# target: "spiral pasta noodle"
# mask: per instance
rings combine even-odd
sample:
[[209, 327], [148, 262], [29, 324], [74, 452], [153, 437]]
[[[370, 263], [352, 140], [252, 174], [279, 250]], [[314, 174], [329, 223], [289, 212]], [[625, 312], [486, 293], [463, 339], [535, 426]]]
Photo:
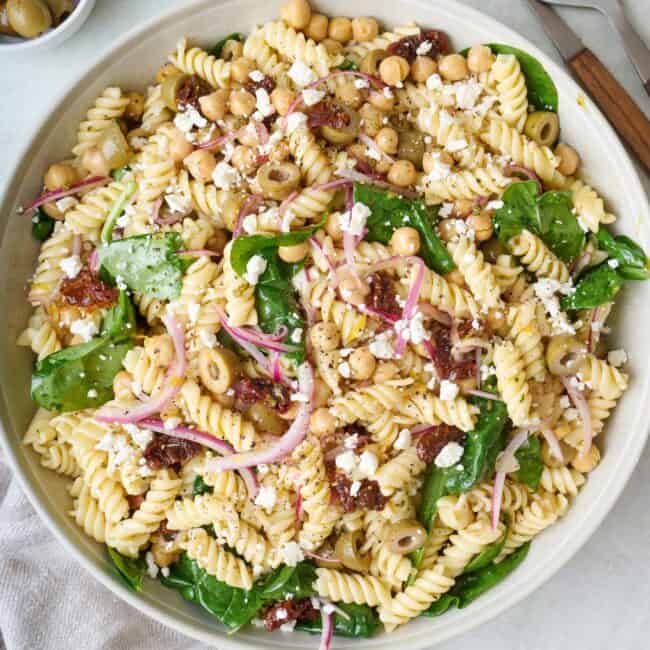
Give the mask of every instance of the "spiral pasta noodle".
[[515, 426], [525, 426], [530, 418], [532, 398], [527, 381], [523, 356], [519, 350], [510, 342], [504, 342], [495, 346], [494, 355], [494, 361], [498, 386], [502, 399], [506, 404], [509, 416]]
[[500, 104], [499, 110], [503, 118], [508, 125], [522, 132], [527, 116], [528, 102], [526, 81], [522, 71], [517, 57], [511, 54], [498, 54], [490, 72], [496, 84]]
[[379, 578], [372, 576], [367, 576], [356, 573], [344, 573], [337, 570], [318, 568], [316, 570], [317, 578], [314, 586], [319, 596], [330, 599], [336, 602], [353, 603], [360, 605], [368, 605], [372, 607], [386, 603], [390, 600], [390, 591], [388, 586]]
[[569, 278], [569, 272], [565, 264], [550, 251], [540, 239], [529, 231], [524, 229], [520, 234], [512, 238], [508, 244], [513, 254], [518, 257], [528, 270], [534, 273], [539, 277], [552, 279], [562, 283], [566, 282]]
[[207, 82], [214, 88], [226, 88], [230, 86], [231, 68], [231, 63], [218, 59], [199, 47], [188, 47], [187, 40], [183, 38], [179, 42], [175, 52], [169, 56], [169, 61], [184, 73], [197, 75]]

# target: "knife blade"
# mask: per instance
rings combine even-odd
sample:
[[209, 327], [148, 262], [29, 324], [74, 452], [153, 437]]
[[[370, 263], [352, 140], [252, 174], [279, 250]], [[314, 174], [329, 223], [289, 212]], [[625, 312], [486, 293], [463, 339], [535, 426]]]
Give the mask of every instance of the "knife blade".
[[544, 30], [555, 45], [560, 53], [563, 59], [567, 62], [571, 60], [585, 48], [581, 39], [573, 32], [562, 18], [552, 9], [539, 0], [527, 0], [531, 9], [541, 21]]

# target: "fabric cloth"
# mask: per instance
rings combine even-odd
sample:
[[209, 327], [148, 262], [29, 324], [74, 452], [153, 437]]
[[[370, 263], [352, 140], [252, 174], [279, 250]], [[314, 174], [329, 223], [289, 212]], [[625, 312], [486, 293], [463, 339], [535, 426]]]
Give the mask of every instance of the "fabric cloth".
[[67, 650], [73, 648], [88, 650], [199, 650], [207, 647], [167, 628], [142, 614], [115, 596], [91, 576], [57, 541], [29, 503], [7, 465], [0, 460], [0, 628], [7, 650]]

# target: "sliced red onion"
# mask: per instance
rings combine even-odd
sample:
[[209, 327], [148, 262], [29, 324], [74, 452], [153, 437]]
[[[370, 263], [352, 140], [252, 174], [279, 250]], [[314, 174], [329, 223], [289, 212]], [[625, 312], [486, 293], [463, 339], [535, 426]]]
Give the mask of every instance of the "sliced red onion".
[[212, 149], [220, 146], [226, 143], [235, 139], [238, 135], [238, 131], [234, 131], [218, 137], [206, 142], [198, 144], [196, 148], [199, 150], [206, 149]]
[[21, 212], [30, 212], [47, 203], [53, 202], [74, 194], [83, 189], [88, 189], [92, 187], [97, 187], [109, 183], [112, 179], [108, 176], [91, 176], [80, 181], [72, 185], [67, 189], [62, 188], [46, 192], [41, 195], [25, 207], [21, 208]]
[[320, 639], [319, 650], [330, 650], [334, 629], [334, 617], [332, 612], [326, 613], [325, 609], [322, 605], [320, 611], [321, 612], [322, 624], [321, 641]]
[[581, 419], [584, 437], [582, 447], [578, 454], [581, 458], [585, 456], [591, 448], [593, 439], [593, 426], [588, 403], [582, 392], [572, 385], [571, 380], [575, 377], [560, 377], [561, 380], [571, 400], [578, 412]]
[[539, 426], [539, 431], [541, 432], [549, 446], [551, 453], [558, 461], [563, 462], [564, 459], [560, 443], [552, 428], [546, 423], [542, 422]]
[[493, 530], [497, 529], [498, 525], [506, 474], [514, 470], [516, 463], [515, 452], [528, 440], [529, 430], [527, 429], [521, 431], [514, 436], [497, 460], [496, 465], [496, 476], [495, 476], [491, 507], [492, 511], [492, 517], [491, 521]]
[[413, 427], [410, 431], [411, 436], [417, 437], [433, 431], [437, 428], [437, 425], [420, 424]]
[[162, 412], [176, 396], [182, 387], [187, 365], [185, 353], [185, 342], [182, 328], [175, 317], [170, 313], [166, 313], [161, 319], [173, 341], [175, 353], [174, 361], [168, 368], [165, 379], [163, 390], [155, 397], [132, 408], [118, 409], [113, 405], [106, 405], [100, 408], [95, 415], [95, 419], [101, 422], [124, 424], [131, 423], [136, 423], [143, 419]]
[[360, 312], [380, 319], [393, 326], [399, 319], [400, 321], [400, 316], [398, 315], [368, 307], [367, 305], [360, 305], [356, 307]]
[[[161, 223], [159, 220], [160, 218], [160, 212], [163, 202], [163, 198], [159, 197], [153, 204], [151, 210], [150, 219], [152, 223]], [[162, 225], [172, 225], [166, 223], [163, 218]]]
[[247, 216], [255, 212], [263, 200], [264, 197], [260, 194], [252, 194], [243, 203], [240, 209], [234, 231], [233, 232], [233, 238], [240, 236], [242, 229], [243, 219]]
[[280, 461], [290, 454], [304, 439], [308, 431], [310, 417], [313, 409], [314, 389], [314, 375], [313, 370], [309, 362], [305, 362], [298, 369], [299, 392], [308, 400], [301, 402], [296, 418], [287, 431], [280, 439], [265, 448], [248, 452], [236, 454], [227, 458], [215, 459], [211, 465], [211, 469], [218, 472], [256, 466], [260, 464], [268, 464]]
[[279, 352], [274, 351], [272, 357], [272, 379], [276, 382], [281, 382], [282, 377]]
[[481, 383], [481, 367], [480, 369], [481, 364], [482, 356], [480, 348], [475, 348], [475, 358], [476, 368], [475, 375], [477, 387], [480, 391]]
[[[146, 418], [137, 423], [142, 427], [174, 437], [194, 442], [215, 451], [223, 456], [228, 456], [235, 453], [235, 449], [231, 444], [208, 433], [186, 425], [180, 425], [169, 428], [167, 428], [162, 420], [158, 418]], [[259, 491], [259, 482], [254, 471], [249, 468], [244, 468], [239, 472], [246, 485], [250, 498], [254, 500]]]
[[[402, 315], [401, 319], [408, 322], [412, 319], [415, 314], [417, 308], [421, 286], [423, 282], [425, 271], [425, 265], [422, 259], [415, 256], [410, 256], [409, 261], [418, 265], [418, 271], [415, 279], [409, 291]], [[397, 356], [401, 355], [406, 344], [402, 331], [399, 331], [395, 348], [395, 352]]]
[[283, 336], [266, 334], [249, 326], [234, 327], [229, 324], [225, 315], [221, 310], [218, 310], [218, 315], [222, 325], [228, 332], [238, 343], [247, 342], [261, 348], [267, 349], [273, 352], [291, 352], [296, 351], [296, 347], [279, 342]]
[[88, 262], [89, 268], [91, 272], [96, 275], [99, 271], [100, 266], [99, 262], [99, 258], [98, 249], [95, 247], [89, 257]]
[[379, 156], [390, 163], [394, 163], [395, 159], [393, 158], [381, 149], [374, 140], [364, 133], [360, 133], [358, 137], [360, 141], [364, 143], [369, 149], [375, 152], [375, 154]]
[[351, 181], [344, 179], [338, 179], [336, 180], [314, 185], [310, 189], [314, 191], [327, 191], [351, 185]]
[[514, 176], [527, 178], [536, 182], [538, 187], [539, 193], [543, 194], [543, 188], [542, 183], [539, 177], [532, 169], [519, 165], [510, 165], [504, 168], [504, 175], [508, 177]]
[[500, 401], [499, 396], [492, 393], [476, 389], [470, 389], [463, 391], [465, 395], [470, 395], [490, 400], [495, 401]]
[[352, 182], [348, 180], [348, 184], [346, 187], [346, 210], [351, 213], [354, 206], [353, 189]]
[[343, 168], [336, 171], [336, 175], [351, 181], [356, 182], [373, 185], [377, 187], [391, 191], [396, 194], [412, 199], [416, 199], [418, 195], [415, 191], [392, 184], [372, 177], [368, 175], [352, 169]]

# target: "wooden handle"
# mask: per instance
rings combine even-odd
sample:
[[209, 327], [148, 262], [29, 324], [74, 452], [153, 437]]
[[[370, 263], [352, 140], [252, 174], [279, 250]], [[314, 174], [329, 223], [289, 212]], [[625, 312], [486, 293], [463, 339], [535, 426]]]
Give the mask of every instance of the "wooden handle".
[[586, 48], [570, 60], [569, 64], [574, 73], [612, 124], [615, 129], [621, 137], [630, 147], [649, 172], [650, 170], [650, 121], [626, 91], [594, 54], [590, 49]]

